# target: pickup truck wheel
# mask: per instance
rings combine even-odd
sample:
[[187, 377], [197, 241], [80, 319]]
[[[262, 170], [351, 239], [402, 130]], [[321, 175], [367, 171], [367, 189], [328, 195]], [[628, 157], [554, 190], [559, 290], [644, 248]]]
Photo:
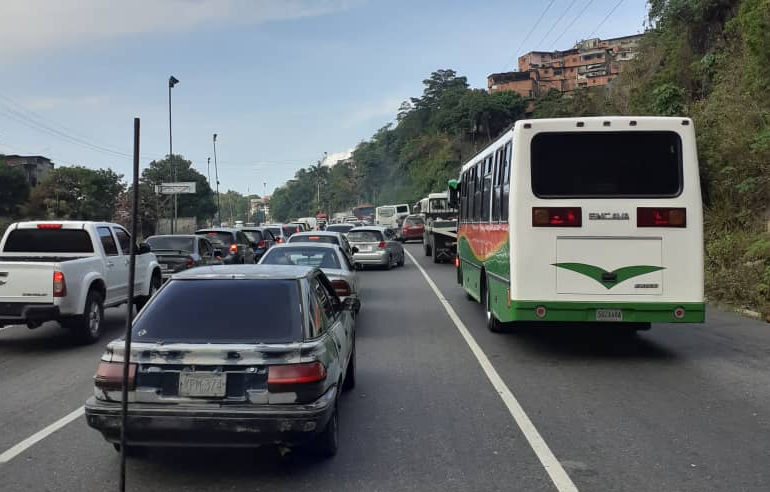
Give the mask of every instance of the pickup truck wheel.
[[134, 303], [136, 307], [137, 311], [141, 310], [147, 303], [157, 291], [161, 285], [161, 279], [159, 275], [153, 274], [150, 282], [149, 293], [147, 296], [140, 296], [135, 298]]
[[436, 253], [435, 242], [435, 238], [431, 243], [431, 247], [433, 254], [433, 262], [435, 263], [439, 263], [443, 262], [441, 260]]
[[89, 344], [96, 342], [99, 338], [101, 334], [101, 326], [104, 315], [103, 299], [101, 294], [95, 290], [90, 290], [87, 296], [83, 315], [75, 316], [63, 320], [62, 324], [71, 331], [72, 336], [80, 343]]
[[324, 430], [316, 437], [314, 444], [315, 452], [320, 456], [326, 458], [330, 458], [336, 455], [339, 447], [338, 424], [338, 405], [335, 400], [333, 412]]

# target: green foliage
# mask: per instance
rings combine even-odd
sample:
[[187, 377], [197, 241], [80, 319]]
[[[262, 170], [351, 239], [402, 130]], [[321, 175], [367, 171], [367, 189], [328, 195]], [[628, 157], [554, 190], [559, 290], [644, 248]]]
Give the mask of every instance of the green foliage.
[[[294, 179], [276, 191], [271, 200], [271, 212], [276, 219], [281, 220], [323, 212], [330, 213], [345, 211], [362, 202], [371, 202], [377, 204], [413, 202], [431, 192], [445, 189], [447, 180], [458, 175], [462, 163], [517, 120], [524, 116], [526, 103], [518, 94], [511, 92], [489, 94], [485, 91], [469, 89], [466, 77], [458, 76], [454, 70], [438, 70], [425, 80], [423, 95], [404, 102], [399, 109], [395, 125], [389, 124], [379, 129], [370, 140], [361, 143], [355, 150], [352, 157], [353, 164], [341, 163], [325, 171], [318, 170], [316, 166], [298, 171]], [[321, 187], [321, 200], [319, 204], [316, 196], [319, 183]]]
[[0, 183], [3, 183], [0, 187], [0, 216], [8, 216], [13, 217], [17, 216], [23, 203], [27, 200], [30, 190], [29, 184], [26, 176], [21, 170], [8, 166], [0, 154]]
[[[154, 187], [164, 182], [196, 182], [196, 194], [179, 194], [177, 200], [177, 217], [196, 217], [200, 222], [207, 221], [216, 215], [216, 197], [205, 176], [192, 167], [192, 162], [179, 155], [173, 155], [173, 162], [167, 157], [161, 160], [151, 162], [142, 172], [140, 180], [140, 192], [142, 213], [145, 220], [154, 221], [160, 218], [170, 217], [173, 213], [173, 206], [172, 195], [157, 195]], [[222, 216], [224, 220], [229, 210], [225, 210], [227, 203], [222, 203]]]
[[670, 83], [666, 83], [656, 87], [653, 91], [653, 109], [655, 114], [663, 116], [673, 116], [682, 115], [685, 110], [685, 93], [683, 89]]
[[99, 169], [95, 170], [80, 166], [60, 167], [49, 172], [45, 179], [33, 189], [30, 195], [28, 209], [31, 216], [47, 218], [57, 218], [91, 220], [113, 220], [118, 200], [125, 187], [121, 180], [123, 176], [116, 173], [110, 169]]

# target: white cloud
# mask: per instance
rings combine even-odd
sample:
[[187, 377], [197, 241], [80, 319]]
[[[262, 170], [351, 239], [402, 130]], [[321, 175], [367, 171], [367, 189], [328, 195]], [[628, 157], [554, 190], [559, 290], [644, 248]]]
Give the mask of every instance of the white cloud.
[[344, 119], [344, 126], [349, 127], [360, 125], [376, 118], [382, 119], [382, 126], [396, 118], [401, 103], [408, 98], [389, 97], [364, 106], [357, 109], [348, 114]]
[[1, 0], [0, 5], [0, 18], [3, 24], [0, 34], [0, 62], [6, 62], [36, 52], [43, 52], [90, 43], [99, 43], [139, 34], [178, 33], [220, 26], [224, 24], [250, 25], [319, 16], [350, 8], [358, 4], [363, 0]]

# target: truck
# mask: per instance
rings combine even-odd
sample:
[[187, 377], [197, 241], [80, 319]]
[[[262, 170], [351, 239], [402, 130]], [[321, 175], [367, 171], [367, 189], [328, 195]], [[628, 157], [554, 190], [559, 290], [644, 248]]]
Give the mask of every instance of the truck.
[[105, 308], [114, 307], [131, 302], [140, 310], [161, 285], [161, 269], [155, 256], [146, 244], [137, 247], [134, 299], [129, 299], [129, 255], [131, 240], [129, 233], [119, 224], [87, 221], [31, 221], [11, 224], [0, 241], [0, 326], [22, 324], [33, 329], [48, 321], [58, 321], [79, 343], [94, 343], [101, 335]]
[[412, 212], [422, 214], [425, 218], [425, 226], [423, 234], [423, 248], [426, 256], [432, 256], [434, 263], [454, 261], [456, 257], [457, 247], [457, 207], [450, 204], [450, 191], [431, 194], [417, 202]]

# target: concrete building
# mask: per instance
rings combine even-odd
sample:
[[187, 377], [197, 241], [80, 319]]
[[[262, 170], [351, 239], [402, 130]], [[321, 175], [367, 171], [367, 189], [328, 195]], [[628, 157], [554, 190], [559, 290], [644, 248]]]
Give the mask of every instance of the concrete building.
[[30, 186], [34, 187], [43, 180], [54, 167], [54, 163], [48, 158], [41, 156], [6, 155], [3, 158], [8, 166], [20, 169], [24, 172], [27, 177]]
[[564, 51], [533, 51], [518, 57], [518, 71], [492, 74], [488, 78], [488, 88], [490, 92], [512, 90], [517, 92], [524, 98], [535, 98], [553, 89], [566, 93], [582, 88], [606, 86], [621, 72], [623, 62], [633, 59], [638, 52], [639, 43], [643, 35], [633, 35], [603, 40], [598, 38], [589, 39], [577, 43], [572, 49]]

